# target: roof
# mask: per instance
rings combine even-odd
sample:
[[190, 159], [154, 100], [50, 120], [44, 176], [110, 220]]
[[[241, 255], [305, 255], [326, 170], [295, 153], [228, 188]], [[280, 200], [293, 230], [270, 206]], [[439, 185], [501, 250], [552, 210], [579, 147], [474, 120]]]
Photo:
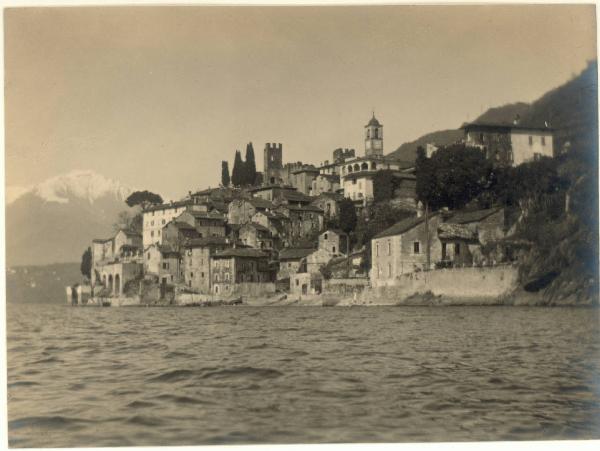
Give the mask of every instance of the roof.
[[142, 234], [129, 229], [127, 229], [121, 228], [123, 229], [118, 229], [120, 230], [116, 233], [122, 232], [128, 236], [131, 237], [142, 237]]
[[109, 242], [113, 240], [113, 238], [108, 238], [104, 239], [93, 239], [92, 242], [95, 243], [104, 243]]
[[532, 123], [521, 123], [515, 124], [511, 122], [500, 122], [496, 123], [486, 122], [480, 122], [476, 121], [472, 122], [463, 124], [460, 128], [466, 130], [474, 128], [477, 129], [497, 129], [506, 131], [515, 130], [529, 130], [544, 131], [548, 133], [552, 133], [553, 129], [542, 124]]
[[154, 211], [171, 209], [176, 208], [187, 206], [193, 204], [193, 200], [188, 199], [180, 201], [167, 203], [151, 206], [142, 211], [145, 213], [146, 212], [150, 212]]
[[158, 245], [158, 250], [163, 254], [178, 254], [178, 251], [168, 244], [164, 244], [162, 245]]
[[438, 228], [438, 237], [441, 239], [457, 239], [462, 240], [475, 241], [478, 239], [477, 232], [471, 228], [467, 225], [463, 224], [451, 223], [441, 223]]
[[253, 197], [249, 199], [244, 199], [249, 202], [256, 208], [270, 209], [274, 208], [274, 206], [272, 202], [267, 200], [265, 200], [259, 197]]
[[249, 223], [247, 223], [241, 226], [241, 228], [250, 227], [252, 227], [259, 231], [267, 232], [270, 233], [270, 230], [266, 227], [260, 224], [253, 222]]
[[283, 248], [279, 253], [279, 260], [298, 260], [303, 258], [314, 252], [314, 248]]
[[[384, 238], [385, 237], [399, 235], [404, 233], [425, 221], [425, 217], [424, 215], [420, 217], [415, 216], [405, 219], [397, 223], [375, 236], [374, 239]], [[429, 216], [435, 216], [435, 214]]]
[[175, 227], [182, 230], [195, 230], [195, 227], [185, 222], [179, 221], [171, 221], [167, 226], [170, 224], [171, 224]]
[[462, 210], [454, 213], [450, 216], [446, 222], [450, 223], [459, 224], [463, 224], [473, 222], [478, 222], [486, 218], [499, 211], [501, 207], [472, 211], [466, 211]]
[[267, 184], [269, 185], [264, 185], [252, 188], [247, 191], [251, 192], [255, 192], [267, 190], [271, 189], [292, 190], [296, 190], [296, 188], [292, 186], [288, 185], [272, 184]]
[[335, 181], [339, 182], [339, 175], [335, 174], [319, 174], [318, 177], [324, 178], [330, 180], [328, 181], [337, 182]]
[[349, 180], [361, 178], [369, 178], [374, 176], [375, 174], [384, 170], [392, 171], [394, 177], [398, 178], [411, 179], [416, 179], [416, 176], [414, 174], [391, 169], [381, 169], [379, 170], [363, 170], [355, 172], [349, 173], [343, 176], [342, 175], [343, 179], [349, 179]]
[[224, 220], [224, 218], [222, 214], [212, 211], [209, 212], [197, 211], [190, 210], [190, 211], [185, 212], [191, 214], [194, 218], [211, 219], [220, 220]]
[[313, 165], [307, 165], [293, 171], [291, 172], [294, 174], [296, 174], [304, 172], [308, 172], [319, 173], [319, 169], [317, 168]]
[[258, 249], [250, 248], [231, 248], [216, 252], [213, 256], [213, 258], [224, 258], [235, 257], [258, 258], [268, 258], [268, 254], [265, 253]]
[[329, 232], [335, 233], [339, 235], [348, 235], [343, 230], [336, 228], [329, 228], [322, 232], [321, 235], [322, 235]]
[[369, 122], [368, 123], [365, 127], [365, 128], [371, 126], [381, 126], [381, 125], [377, 119], [375, 117], [373, 112], [373, 115]]
[[281, 193], [281, 197], [289, 201], [298, 202], [304, 202], [308, 203], [312, 201], [314, 199], [309, 196], [308, 196], [301, 192], [293, 191], [285, 191]]
[[293, 205], [287, 205], [283, 204], [278, 208], [284, 208], [293, 211], [309, 211], [319, 213], [324, 213], [322, 209], [313, 205], [303, 205], [299, 206]]
[[214, 245], [223, 245], [228, 243], [228, 239], [224, 237], [206, 237], [202, 238], [196, 238], [185, 241], [184, 247], [188, 248], [203, 247]]

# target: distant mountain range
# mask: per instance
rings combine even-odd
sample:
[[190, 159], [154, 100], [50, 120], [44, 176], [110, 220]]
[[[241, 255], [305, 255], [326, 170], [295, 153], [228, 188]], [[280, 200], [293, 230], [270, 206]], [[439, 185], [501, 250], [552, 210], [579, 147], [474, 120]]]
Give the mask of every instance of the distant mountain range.
[[52, 263], [79, 262], [84, 251], [95, 237], [107, 237], [111, 234], [119, 213], [129, 209], [124, 201], [132, 190], [118, 182], [93, 172], [79, 170], [47, 180], [40, 184], [32, 187], [7, 189], [6, 224], [6, 244], [7, 266], [11, 267], [19, 265], [44, 265]]
[[[472, 122], [499, 123], [511, 124], [516, 115], [520, 115], [520, 124], [540, 126], [547, 122], [554, 131], [555, 149], [560, 149], [569, 141], [573, 147], [583, 143], [592, 144], [593, 148], [597, 147], [598, 128], [597, 93], [597, 61], [589, 62], [587, 68], [580, 74], [564, 84], [546, 93], [542, 97], [530, 104], [519, 102], [489, 109]], [[389, 154], [402, 160], [409, 161], [415, 161], [417, 147], [432, 143], [439, 145], [447, 145], [455, 142], [463, 137], [463, 132], [458, 128], [450, 130], [435, 131], [422, 136], [414, 141], [405, 143]], [[459, 128], [463, 124], [456, 124]]]

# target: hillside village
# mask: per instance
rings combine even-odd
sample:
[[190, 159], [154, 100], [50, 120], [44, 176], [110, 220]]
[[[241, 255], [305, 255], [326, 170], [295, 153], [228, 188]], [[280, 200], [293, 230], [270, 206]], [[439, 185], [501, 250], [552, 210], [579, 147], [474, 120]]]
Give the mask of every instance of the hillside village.
[[[263, 170], [248, 187], [222, 186], [191, 193], [179, 201], [145, 206], [142, 213], [142, 232], [122, 228], [113, 237], [92, 240], [91, 296], [107, 304], [116, 299], [132, 299], [138, 303], [171, 304], [210, 301], [241, 302], [248, 298], [287, 296], [299, 298], [318, 295], [335, 285], [359, 289], [400, 284], [402, 275], [445, 268], [484, 267], [510, 263], [512, 257], [501, 243], [514, 232], [515, 219], [505, 207], [431, 211], [418, 200], [415, 163], [384, 155], [383, 124], [373, 115], [364, 127], [364, 150], [359, 153], [352, 149], [335, 149], [329, 159], [318, 164], [284, 163], [284, 149], [281, 143], [266, 143], [263, 152]], [[540, 126], [521, 124], [518, 115], [511, 123], [471, 123], [463, 125], [464, 136], [456, 145], [480, 151], [494, 167], [510, 167], [554, 156], [553, 131], [547, 123]], [[357, 239], [356, 222], [367, 221], [374, 208], [383, 203], [391, 211], [400, 212], [397, 222], [366, 241]], [[435, 143], [428, 143], [423, 152], [428, 160], [439, 150]], [[382, 202], [381, 191], [389, 191]]]

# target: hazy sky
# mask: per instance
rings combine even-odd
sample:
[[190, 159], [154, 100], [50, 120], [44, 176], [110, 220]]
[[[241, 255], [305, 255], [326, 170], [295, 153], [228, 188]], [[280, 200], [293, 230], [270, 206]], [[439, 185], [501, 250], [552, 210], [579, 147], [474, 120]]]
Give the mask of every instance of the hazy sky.
[[220, 161], [227, 158], [232, 166], [235, 148], [244, 151], [248, 140], [254, 143], [258, 169], [262, 171], [262, 151], [265, 142], [283, 142], [284, 161], [322, 162], [337, 147], [353, 147], [363, 153], [363, 129], [373, 110], [384, 126], [385, 153], [429, 131], [457, 127], [489, 107], [517, 101], [531, 101], [577, 74], [596, 53], [595, 6], [555, 6], [503, 6], [273, 7], [134, 7], [5, 9], [6, 184], [10, 186], [34, 184], [73, 169], [91, 169], [135, 187], [157, 191], [167, 199], [178, 197], [193, 189], [216, 185], [220, 179]]

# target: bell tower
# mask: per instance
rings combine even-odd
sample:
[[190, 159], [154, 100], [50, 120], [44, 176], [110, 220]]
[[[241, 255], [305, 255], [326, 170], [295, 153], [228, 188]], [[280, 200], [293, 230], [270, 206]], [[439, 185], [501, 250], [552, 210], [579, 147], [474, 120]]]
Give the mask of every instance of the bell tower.
[[370, 157], [379, 156], [383, 156], [383, 127], [375, 117], [373, 112], [373, 115], [370, 121], [365, 127], [365, 156]]

